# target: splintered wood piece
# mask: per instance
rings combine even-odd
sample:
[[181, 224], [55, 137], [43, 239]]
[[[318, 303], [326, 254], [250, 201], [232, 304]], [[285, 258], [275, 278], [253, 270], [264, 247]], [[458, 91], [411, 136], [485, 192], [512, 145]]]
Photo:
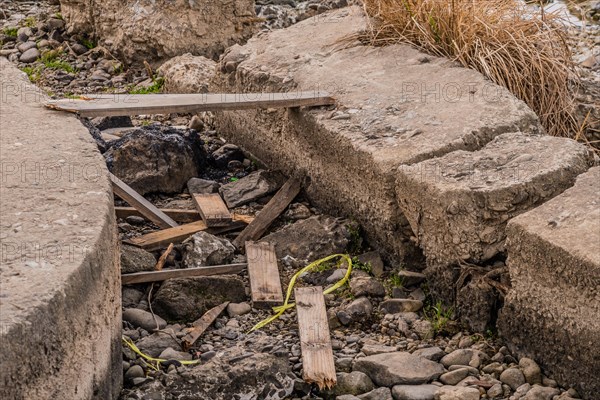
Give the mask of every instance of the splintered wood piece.
[[77, 113], [84, 117], [116, 116], [150, 114], [193, 113], [204, 111], [216, 111], [254, 109], [284, 107], [318, 106], [334, 104], [335, 100], [326, 92], [314, 91], [304, 92], [272, 93], [241, 93], [219, 94], [167, 94], [133, 95], [129, 94], [97, 95], [88, 95], [84, 98], [52, 100], [46, 102], [45, 107], [52, 109]]
[[247, 264], [245, 263], [237, 263], [239, 264], [219, 265], [206, 267], [202, 267], [181, 269], [167, 269], [158, 271], [138, 272], [139, 273], [122, 274], [121, 277], [122, 285], [163, 281], [168, 279], [177, 278], [185, 278], [199, 276], [206, 276], [230, 274], [236, 274], [241, 272], [246, 268]]
[[170, 243], [166, 250], [164, 252], [160, 257], [158, 261], [155, 266], [155, 270], [158, 271], [162, 270], [168, 256], [171, 252], [174, 247], [174, 243]]
[[215, 193], [210, 194], [193, 194], [193, 198], [197, 209], [205, 222], [210, 227], [228, 225], [232, 220], [232, 216], [226, 205], [219, 194]]
[[234, 218], [231, 224], [222, 227], [208, 228], [204, 221], [199, 221], [153, 232], [133, 238], [129, 239], [123, 242], [151, 251], [157, 250], [167, 246], [171, 243], [177, 244], [180, 243], [190, 236], [197, 232], [205, 230], [212, 234], [219, 234], [239, 229], [245, 226], [253, 218], [248, 216], [241, 216], [238, 220], [234, 214]]
[[301, 287], [294, 290], [303, 365], [303, 379], [308, 383], [316, 383], [320, 389], [331, 388], [337, 383], [335, 367], [323, 291], [321, 287]]
[[267, 243], [246, 242], [245, 246], [248, 265], [248, 272], [251, 291], [251, 295], [254, 307], [270, 307], [282, 304], [283, 300], [282, 289], [277, 262], [277, 258], [273, 244]]
[[[185, 223], [197, 221], [201, 219], [201, 217], [197, 210], [164, 209], [159, 209], [174, 220], [179, 223]], [[125, 218], [131, 216], [143, 216], [139, 211], [132, 207], [118, 207], [114, 206], [117, 218]]]
[[233, 242], [234, 246], [239, 249], [246, 241], [255, 241], [259, 239], [273, 222], [287, 207], [300, 191], [302, 186], [302, 180], [299, 178], [290, 178], [280, 189], [275, 195], [265, 206], [258, 215], [240, 234]]
[[132, 206], [140, 211], [140, 213], [161, 228], [177, 227], [179, 225], [176, 222], [148, 201], [142, 196], [122, 181], [117, 177], [111, 173], [109, 173], [113, 188], [114, 193], [121, 198], [126, 201]]
[[200, 318], [194, 322], [192, 328], [188, 332], [182, 339], [182, 346], [185, 351], [189, 350], [189, 349], [204, 332], [215, 320], [223, 311], [227, 306], [230, 302], [225, 302], [220, 305], [213, 308], [208, 311]]

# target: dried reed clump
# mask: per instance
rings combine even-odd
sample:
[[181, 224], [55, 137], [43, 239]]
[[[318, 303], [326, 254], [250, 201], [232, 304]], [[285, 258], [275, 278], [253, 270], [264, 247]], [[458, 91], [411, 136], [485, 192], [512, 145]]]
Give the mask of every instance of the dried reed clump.
[[364, 9], [373, 20], [368, 38], [374, 45], [401, 42], [407, 42], [429, 53], [457, 60], [464, 66], [477, 70], [494, 82], [505, 87], [526, 103], [536, 112], [547, 132], [552, 135], [581, 138], [582, 128], [574, 116], [574, 87], [579, 81], [566, 39], [566, 31], [555, 14], [534, 13], [518, 0], [364, 0]]

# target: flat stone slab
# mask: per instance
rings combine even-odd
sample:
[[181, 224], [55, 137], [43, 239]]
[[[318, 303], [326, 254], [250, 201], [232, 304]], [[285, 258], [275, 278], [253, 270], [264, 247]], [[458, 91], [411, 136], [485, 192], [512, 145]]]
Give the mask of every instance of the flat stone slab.
[[378, 354], [357, 359], [354, 365], [353, 370], [362, 372], [368, 375], [374, 383], [380, 386], [384, 386], [391, 387], [395, 385], [418, 385], [427, 383], [439, 377], [444, 371], [444, 367], [440, 364], [422, 357], [405, 352], [395, 352]]
[[600, 390], [598, 375], [600, 368], [600, 286], [600, 167], [595, 167], [578, 177], [575, 186], [541, 206], [512, 220], [507, 227], [508, 266], [510, 271], [512, 286], [499, 320], [499, 329], [510, 348], [518, 353], [532, 358], [539, 362], [545, 372], [564, 385], [574, 385], [577, 391], [588, 398], [596, 398]]
[[520, 133], [509, 133], [498, 136], [481, 150], [475, 152], [459, 151], [409, 166], [401, 166], [397, 181], [398, 206], [404, 211], [430, 264], [440, 264], [445, 265], [465, 260], [476, 263], [488, 260], [505, 250], [505, 228], [508, 220], [545, 202], [573, 185], [577, 176], [587, 170], [593, 163], [593, 156], [587, 147], [572, 140], [544, 135], [524, 135]]
[[394, 185], [397, 166], [414, 163], [457, 150], [476, 151], [500, 133], [519, 131], [530, 133], [539, 131], [540, 127], [536, 116], [528, 107], [504, 89], [492, 84], [475, 71], [459, 67], [449, 60], [426, 55], [406, 45], [373, 47], [352, 39], [367, 28], [367, 20], [360, 7], [354, 6], [322, 14], [284, 29], [258, 35], [243, 46], [232, 46], [223, 56], [211, 91], [235, 92], [286, 91], [292, 96], [299, 91], [328, 91], [337, 101], [337, 109], [328, 108], [252, 111], [217, 113], [216, 120], [219, 131], [269, 165], [287, 173], [304, 172], [312, 178], [312, 184], [305, 190], [312, 200], [327, 211], [356, 218], [366, 229], [371, 239], [387, 252], [411, 262], [419, 253], [409, 239], [412, 234], [408, 223], [396, 205]]

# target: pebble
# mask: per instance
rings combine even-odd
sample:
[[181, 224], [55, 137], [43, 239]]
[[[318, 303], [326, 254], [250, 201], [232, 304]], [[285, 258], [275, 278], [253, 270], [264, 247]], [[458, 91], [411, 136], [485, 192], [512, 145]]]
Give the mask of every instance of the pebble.
[[132, 365], [126, 372], [124, 376], [125, 380], [132, 380], [135, 378], [143, 378], [146, 376], [142, 367], [138, 365]]
[[520, 386], [526, 383], [525, 378], [523, 374], [520, 369], [516, 368], [509, 368], [502, 372], [499, 379], [504, 383], [510, 386], [513, 390], [517, 390]]
[[24, 63], [31, 63], [35, 61], [40, 57], [40, 53], [38, 49], [36, 48], [30, 48], [30, 49], [21, 54], [21, 55], [18, 60]]

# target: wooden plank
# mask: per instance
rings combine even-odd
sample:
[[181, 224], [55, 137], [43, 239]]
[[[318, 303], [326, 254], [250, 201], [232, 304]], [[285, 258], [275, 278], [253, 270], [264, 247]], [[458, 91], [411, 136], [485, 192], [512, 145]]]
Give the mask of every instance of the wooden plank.
[[285, 209], [298, 194], [302, 186], [302, 180], [299, 178], [290, 178], [280, 189], [275, 195], [265, 206], [258, 215], [240, 234], [233, 243], [238, 249], [247, 241], [255, 241], [259, 239], [273, 222]]
[[204, 221], [199, 221], [153, 232], [133, 238], [129, 239], [123, 242], [151, 251], [157, 250], [167, 246], [171, 243], [178, 244], [190, 236], [197, 232], [205, 230], [210, 233], [215, 234], [223, 233], [245, 227], [248, 222], [253, 218], [245, 215], [238, 219], [234, 213], [233, 221], [230, 225], [222, 227], [208, 228]]
[[178, 225], [175, 221], [165, 214], [117, 177], [111, 173], [109, 173], [113, 188], [114, 193], [121, 198], [126, 201], [132, 206], [140, 211], [140, 213], [161, 228], [177, 227]]
[[166, 250], [163, 253], [160, 257], [155, 266], [155, 270], [158, 271], [162, 270], [168, 256], [174, 248], [174, 244], [170, 243]]
[[320, 389], [333, 387], [337, 382], [328, 322], [322, 287], [302, 287], [295, 289], [295, 300], [297, 312], [299, 333], [303, 363], [303, 380], [308, 383], [316, 383]]
[[200, 318], [193, 323], [192, 328], [188, 332], [182, 339], [182, 346], [185, 352], [191, 348], [191, 347], [202, 334], [215, 320], [223, 311], [227, 306], [230, 302], [225, 302], [220, 305], [215, 307], [211, 309], [207, 312]]
[[192, 113], [203, 111], [216, 111], [284, 107], [318, 106], [334, 104], [335, 100], [326, 92], [312, 91], [305, 92], [271, 93], [197, 94], [172, 94], [136, 95], [108, 95], [100, 96], [88, 95], [79, 99], [69, 99], [53, 100], [46, 102], [46, 108], [77, 113], [85, 117], [114, 116], [149, 114]]
[[199, 212], [206, 224], [210, 227], [228, 225], [232, 220], [232, 216], [224, 201], [218, 193], [213, 193], [211, 194], [193, 194], [192, 198]]
[[254, 306], [258, 308], [264, 307], [266, 308], [282, 304], [283, 302], [283, 296], [282, 289], [277, 262], [274, 245], [270, 243], [266, 243], [246, 242], [245, 244], [252, 301]]
[[[197, 221], [201, 219], [201, 217], [197, 210], [166, 209], [159, 209], [164, 213], [170, 217], [174, 220], [179, 223], [185, 223]], [[115, 207], [116, 216], [123, 219], [129, 216], [143, 216], [139, 211], [132, 207]]]
[[237, 263], [239, 264], [219, 265], [215, 266], [179, 269], [164, 269], [159, 271], [137, 272], [138, 273], [122, 274], [121, 277], [122, 285], [163, 281], [168, 279], [179, 278], [184, 278], [198, 276], [207, 276], [229, 274], [235, 274], [239, 273], [245, 269], [247, 265], [246, 263]]

